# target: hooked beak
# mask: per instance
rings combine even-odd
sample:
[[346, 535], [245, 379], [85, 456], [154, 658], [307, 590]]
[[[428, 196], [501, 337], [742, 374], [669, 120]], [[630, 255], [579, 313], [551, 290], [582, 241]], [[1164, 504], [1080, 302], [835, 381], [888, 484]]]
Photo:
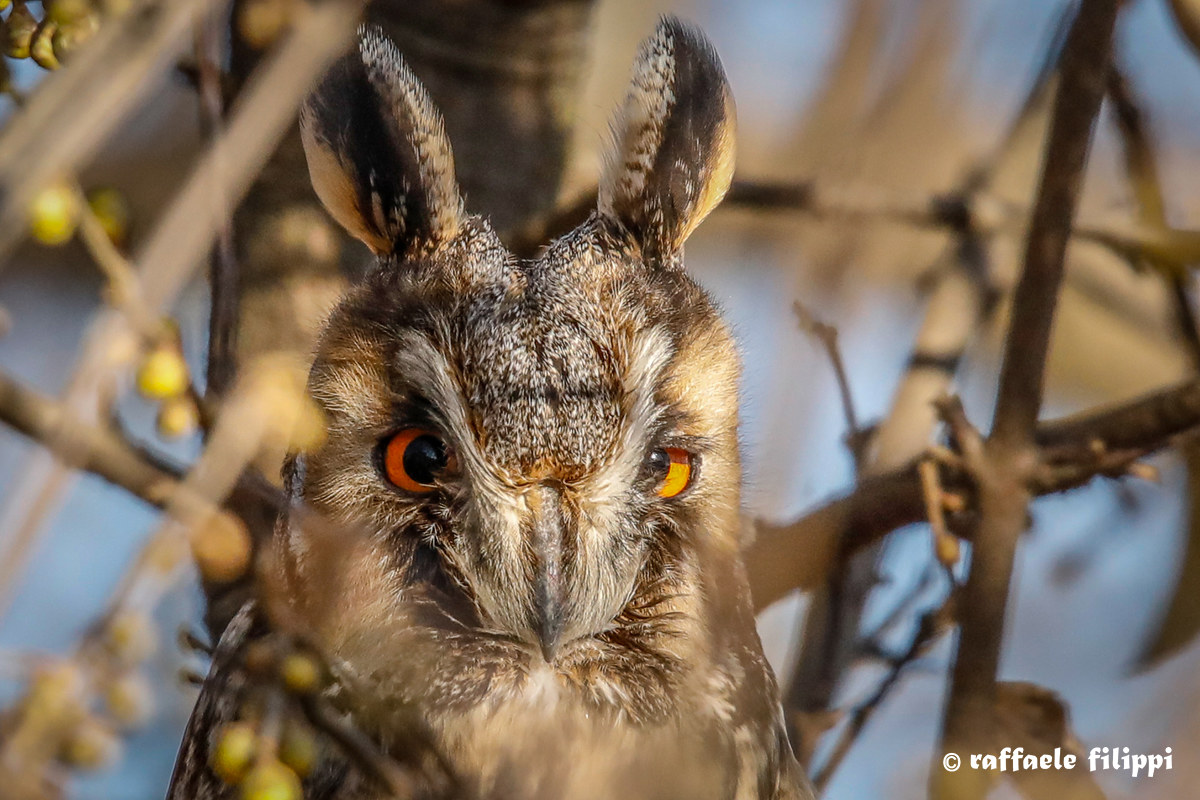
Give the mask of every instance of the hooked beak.
[[531, 538], [536, 564], [534, 591], [534, 626], [543, 656], [548, 663], [553, 662], [561, 644], [566, 624], [568, 592], [564, 572], [564, 535], [566, 527], [561, 499], [557, 491], [549, 487], [540, 487], [528, 493], [527, 500], [532, 522]]

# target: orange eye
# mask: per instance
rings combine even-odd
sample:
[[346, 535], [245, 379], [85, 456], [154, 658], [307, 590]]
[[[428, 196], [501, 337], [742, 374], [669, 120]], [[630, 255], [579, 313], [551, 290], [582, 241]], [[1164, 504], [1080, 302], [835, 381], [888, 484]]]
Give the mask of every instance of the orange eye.
[[383, 454], [383, 465], [387, 480], [399, 488], [416, 493], [425, 493], [434, 489], [437, 478], [449, 469], [454, 468], [454, 458], [443, 440], [433, 432], [419, 428], [408, 428], [400, 431], [387, 440]]
[[692, 474], [692, 455], [686, 450], [668, 447], [655, 450], [651, 453], [650, 462], [652, 469], [661, 476], [656, 492], [660, 497], [671, 498], [680, 494], [688, 487]]

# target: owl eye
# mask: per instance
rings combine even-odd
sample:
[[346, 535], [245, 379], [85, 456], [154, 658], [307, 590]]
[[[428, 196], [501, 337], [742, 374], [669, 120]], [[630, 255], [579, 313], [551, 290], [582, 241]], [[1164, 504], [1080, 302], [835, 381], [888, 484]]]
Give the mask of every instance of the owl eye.
[[652, 472], [659, 477], [656, 492], [661, 498], [672, 498], [683, 492], [690, 484], [693, 468], [693, 457], [691, 453], [680, 448], [667, 447], [654, 450], [649, 456], [649, 465]]
[[414, 427], [401, 430], [390, 437], [384, 445], [383, 462], [386, 479], [398, 488], [417, 493], [426, 493], [435, 488], [435, 483], [438, 478], [455, 467], [455, 458], [443, 440], [436, 434], [428, 430]]

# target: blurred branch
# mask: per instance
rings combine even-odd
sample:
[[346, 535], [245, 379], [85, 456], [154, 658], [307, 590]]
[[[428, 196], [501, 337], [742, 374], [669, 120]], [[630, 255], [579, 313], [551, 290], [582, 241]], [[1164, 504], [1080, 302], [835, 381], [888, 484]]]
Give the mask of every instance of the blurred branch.
[[[966, 462], [976, 488], [979, 519], [974, 535], [970, 569], [959, 611], [959, 637], [938, 752], [985, 752], [994, 740], [997, 673], [1017, 541], [1028, 525], [1028, 505], [1032, 498], [1030, 483], [1037, 466], [1036, 428], [1054, 314], [1063, 277], [1065, 257], [1095, 123], [1103, 97], [1119, 0], [1083, 0], [1064, 47], [1060, 75], [1043, 162], [1043, 171], [1029, 231], [1023, 269], [1015, 291], [992, 430], [979, 452]], [[983, 798], [988, 789], [988, 775], [972, 770], [949, 772], [934, 765], [930, 780], [932, 798]]]
[[[206, 380], [206, 393], [210, 399], [219, 398], [230, 389], [236, 373], [236, 337], [237, 333], [239, 276], [234, 246], [229, 201], [224, 199], [224, 214], [209, 261], [210, 312]], [[195, 38], [197, 73], [196, 86], [204, 135], [212, 140], [219, 136], [224, 123], [225, 108], [221, 64], [226, 21], [224, 15], [209, 14], [198, 22]]]
[[[981, 237], [1025, 235], [1029, 210], [987, 193], [970, 188], [934, 194], [904, 194], [868, 186], [818, 186], [812, 181], [765, 181], [737, 178], [718, 210], [744, 209], [799, 213], [821, 221], [843, 223], [889, 223], [954, 234], [970, 231]], [[1159, 228], [1140, 223], [1127, 225], [1080, 222], [1072, 228], [1072, 238], [1104, 248], [1122, 260], [1139, 262], [1147, 260], [1172, 267], [1200, 262], [1200, 229], [1167, 227]], [[595, 189], [581, 193], [576, 199], [508, 236], [509, 248], [520, 255], [528, 255], [582, 223], [596, 206]]]
[[[1114, 63], [1108, 79], [1108, 97], [1112, 101], [1122, 144], [1125, 167], [1140, 224], [1150, 229], [1164, 232], [1169, 230], [1164, 193], [1159, 174], [1158, 161], [1147, 125], [1145, 113], [1138, 103], [1121, 68]], [[1194, 367], [1200, 370], [1200, 332], [1191, 295], [1194, 283], [1189, 264], [1166, 264], [1148, 259], [1149, 266], [1156, 269], [1166, 282], [1170, 290], [1178, 328]]]
[[[936, 401], [948, 393], [968, 344], [995, 305], [998, 290], [993, 284], [987, 238], [980, 230], [984, 220], [973, 209], [985, 205], [994, 176], [1040, 118], [1058, 70], [1063, 40], [1072, 17], [1069, 8], [1060, 19], [1043, 61], [1018, 112], [991, 152], [963, 174], [957, 192], [900, 209], [904, 218], [944, 225], [953, 233], [948, 255], [932, 271], [934, 282], [908, 364], [892, 398], [888, 413], [875, 429], [866, 458], [859, 464], [858, 478], [871, 477], [908, 464], [928, 447], [937, 425]], [[847, 668], [859, 652], [861, 617], [868, 598], [878, 582], [878, 563], [883, 554], [881, 542], [851, 558], [849, 550], [821, 585], [815, 588], [800, 628], [801, 650], [785, 693], [785, 712], [791, 721], [807, 715], [806, 723], [793, 726], [793, 740], [800, 755], [814, 753], [817, 743], [811, 739], [824, 733], [815, 722], [831, 719], [828, 712]], [[928, 517], [933, 524], [934, 552], [942, 562], [957, 561], [958, 541], [941, 525], [943, 494], [934, 463], [928, 463], [922, 476]], [[743, 188], [731, 198], [759, 206], [812, 203], [814, 191], [809, 183], [789, 192], [782, 187]], [[876, 206], [876, 210], [894, 214], [898, 206]]]
[[48, 75], [0, 133], [0, 263], [23, 236], [28, 209], [35, 194], [52, 181], [73, 173], [90, 159], [127, 113], [137, 104], [150, 86], [167, 74], [169, 60], [189, 34], [196, 14], [203, 14], [216, 0], [139, 0], [126, 13], [107, 19], [96, 35], [62, 69]]
[[[924, 521], [926, 513], [921, 484], [915, 463], [876, 476], [864, 478], [850, 493], [821, 505], [794, 522], [782, 526], [756, 521], [757, 538], [747, 553], [747, 565], [757, 610], [764, 608], [794, 590], [808, 588], [826, 575], [845, 532], [854, 532], [843, 541], [848, 553], [867, 547], [898, 528]], [[1106, 474], [1096, 458], [1096, 453], [1122, 453], [1128, 462], [1166, 447], [1173, 438], [1200, 426], [1200, 380], [1194, 380], [1107, 408], [1089, 411], [1040, 424], [1035, 435], [1043, 463], [1062, 467], [1078, 465], [1067, 480], [1067, 470], [1041, 471], [1030, 479], [1031, 490], [1038, 495], [1056, 493], [1081, 486], [1097, 475]], [[942, 485], [951, 490], [968, 488], [964, 474], [942, 463], [940, 474]]]
[[137, 259], [143, 278], [147, 302], [156, 308], [174, 298], [198, 261], [206, 254], [227, 217], [227, 207], [238, 203], [287, 128], [312, 84], [351, 41], [363, 0], [327, 0], [298, 13], [293, 30], [257, 71], [232, 112], [227, 128], [211, 145], [165, 213]]
[[115, 432], [87, 424], [71, 415], [64, 406], [52, 398], [23, 386], [9, 376], [0, 372], [0, 421], [35, 441], [52, 447], [56, 455], [67, 464], [92, 473], [127, 491], [154, 506], [163, 508], [181, 477], [161, 464], [154, 463]]
[[832, 752], [813, 776], [813, 783], [818, 792], [823, 793], [828, 783], [871, 718], [898, 683], [906, 669], [924, 655], [938, 638], [949, 630], [953, 622], [953, 591], [943, 602], [922, 614], [919, 619], [916, 630], [904, 651], [889, 658], [888, 671], [869, 697], [854, 708], [847, 723], [840, 733]]
[[390, 795], [397, 798], [412, 797], [416, 794], [413, 780], [399, 764], [380, 750], [373, 740], [360, 729], [335, 712], [324, 698], [316, 695], [309, 695], [301, 700], [301, 709], [312, 726], [323, 733], [376, 784], [387, 789]]

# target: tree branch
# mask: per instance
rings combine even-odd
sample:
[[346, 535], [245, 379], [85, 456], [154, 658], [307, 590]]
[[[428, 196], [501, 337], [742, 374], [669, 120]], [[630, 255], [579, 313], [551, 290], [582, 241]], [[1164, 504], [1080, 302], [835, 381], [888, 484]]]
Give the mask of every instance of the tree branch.
[[46, 77], [20, 112], [0, 132], [0, 261], [4, 260], [23, 235], [31, 199], [51, 180], [71, 174], [88, 160], [153, 83], [167, 73], [165, 65], [189, 34], [195, 15], [206, 13], [214, 0], [141, 0], [125, 13], [106, 20], [92, 40], [76, 54], [65, 67]]
[[970, 572], [962, 597], [959, 639], [945, 711], [941, 742], [930, 780], [932, 798], [984, 798], [990, 778], [987, 774], [969, 769], [950, 773], [936, 766], [943, 752], [984, 752], [994, 744], [996, 680], [1017, 540], [1026, 527], [1032, 491], [1029, 483], [1037, 467], [1036, 423], [1042, 401], [1045, 365], [1068, 244], [1096, 118], [1104, 93], [1119, 0], [1084, 0], [1065, 44], [1040, 185], [1028, 237], [1022, 274], [1016, 287], [992, 430], [978, 458], [967, 460], [978, 494], [979, 525], [975, 531]]
[[87, 424], [76, 418], [61, 404], [55, 400], [23, 386], [7, 375], [0, 373], [0, 420], [24, 435], [51, 448], [58, 457], [69, 465], [94, 474], [127, 491], [155, 507], [162, 508], [179, 484], [179, 476], [154, 463], [114, 432]]
[[[865, 478], [849, 494], [826, 502], [794, 522], [781, 525], [756, 522], [756, 539], [745, 554], [756, 607], [761, 610], [794, 590], [808, 588], [826, 575], [841, 541], [847, 552], [854, 552], [875, 543], [894, 530], [926, 519], [921, 483], [914, 463], [877, 476]], [[1057, 471], [1049, 482], [1042, 472], [1029, 482], [1035, 495], [1056, 493], [1083, 485], [1091, 478], [1105, 471], [1095, 458], [1096, 451], [1123, 451], [1145, 455], [1166, 447], [1173, 438], [1200, 426], [1200, 380], [1192, 380], [1112, 407], [1080, 413], [1040, 424], [1035, 439], [1042, 451], [1042, 462], [1060, 466], [1080, 465], [1080, 469], [1069, 482]], [[950, 491], [968, 488], [964, 475], [942, 464], [941, 483]]]
[[[239, 274], [230, 219], [232, 210], [226, 198], [217, 198], [217, 202], [226, 206], [209, 262], [210, 307], [208, 351], [205, 393], [211, 399], [220, 398], [231, 388], [236, 372]], [[220, 135], [225, 113], [222, 64], [224, 16], [210, 14], [198, 22], [195, 40], [197, 67], [197, 90], [203, 134], [211, 140]]]

